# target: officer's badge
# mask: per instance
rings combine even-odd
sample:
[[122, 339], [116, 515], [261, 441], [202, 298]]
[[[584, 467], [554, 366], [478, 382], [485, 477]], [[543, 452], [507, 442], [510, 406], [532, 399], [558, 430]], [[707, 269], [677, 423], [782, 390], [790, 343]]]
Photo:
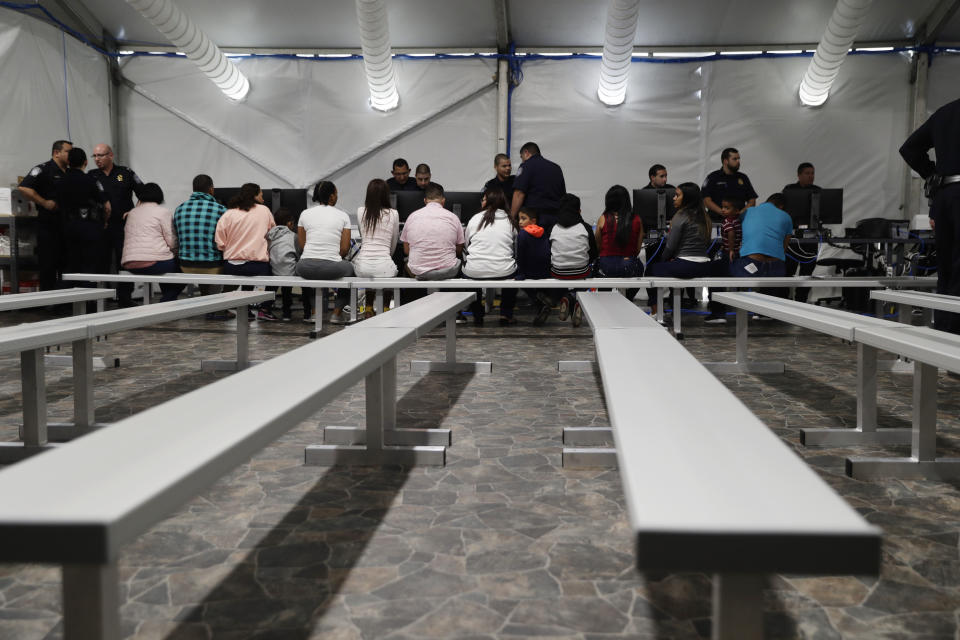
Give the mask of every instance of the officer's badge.
[[118, 174], [117, 179], [118, 182], [122, 182], [123, 180], [123, 176], [122, 174]]
[[742, 186], [744, 185], [744, 182], [742, 178], [741, 178], [739, 179], [738, 180], [738, 184]]
[[35, 177], [41, 173], [41, 168], [40, 166], [36, 166], [31, 170], [29, 174], [31, 177]]

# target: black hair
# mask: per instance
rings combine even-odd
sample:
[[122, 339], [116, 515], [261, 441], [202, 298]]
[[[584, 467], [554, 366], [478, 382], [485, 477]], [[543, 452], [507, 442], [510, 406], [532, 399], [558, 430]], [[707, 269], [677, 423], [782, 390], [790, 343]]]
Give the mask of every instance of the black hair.
[[209, 191], [214, 185], [212, 178], [205, 174], [199, 174], [193, 179], [192, 186], [193, 192], [209, 193]]
[[648, 171], [648, 177], [652, 179], [661, 170], [666, 171], [666, 167], [661, 164], [653, 164]]
[[521, 147], [520, 152], [522, 153], [526, 152], [532, 155], [537, 155], [541, 153], [539, 147], [536, 143], [531, 141], [526, 143]]
[[393, 161], [392, 168], [395, 170], [400, 167], [409, 167], [408, 162], [403, 158], [398, 158]]
[[417, 165], [415, 172], [415, 174], [432, 174], [430, 167], [426, 163], [422, 163]]
[[277, 226], [286, 226], [287, 223], [294, 221], [294, 216], [290, 209], [280, 206], [274, 214], [274, 221]]
[[785, 206], [785, 199], [782, 193], [778, 192], [772, 194], [767, 198], [766, 202], [773, 204], [777, 208], [783, 210]]
[[703, 205], [702, 195], [700, 187], [696, 183], [690, 182], [685, 182], [676, 187], [681, 191], [682, 197], [681, 207], [676, 216], [683, 215], [687, 216], [697, 225], [700, 230], [705, 242], [709, 243], [712, 223]]
[[68, 166], [71, 168], [82, 168], [87, 159], [87, 155], [83, 149], [79, 147], [72, 147], [68, 153]]
[[798, 165], [797, 172], [798, 175], [804, 171], [805, 169], [809, 168], [813, 169], [814, 167], [813, 163], [807, 162], [803, 162]]
[[735, 154], [739, 154], [739, 151], [735, 148], [730, 147], [724, 149], [721, 154], [721, 161], [727, 160], [731, 155]]
[[51, 154], [61, 151], [65, 145], [73, 145], [72, 141], [66, 140], [56, 140], [52, 145]]
[[444, 197], [444, 189], [439, 183], [430, 182], [424, 190], [424, 200], [438, 201]]
[[384, 212], [390, 209], [390, 191], [386, 181], [379, 179], [373, 179], [368, 184], [367, 190], [364, 202], [364, 211], [361, 223], [363, 228], [367, 234], [372, 234], [375, 230]]
[[743, 210], [745, 206], [745, 201], [742, 197], [734, 195], [726, 195], [721, 198], [721, 205], [725, 202], [730, 204], [732, 208], [739, 212]]
[[160, 186], [156, 183], [151, 182], [141, 186], [138, 192], [138, 199], [142, 202], [148, 202], [158, 204], [162, 204], [164, 201], [164, 195]]
[[494, 163], [494, 167], [498, 166], [501, 160], [505, 160], [509, 161], [510, 157], [506, 154], [502, 153], [495, 154]]
[[[478, 230], [494, 223], [496, 210], [506, 210], [506, 199], [503, 190], [498, 186], [494, 185], [486, 189], [483, 194], [486, 201], [486, 206]], [[516, 223], [512, 217], [508, 217], [516, 228]]]
[[232, 209], [239, 209], [244, 211], [248, 211], [252, 209], [256, 203], [256, 198], [261, 192], [260, 186], [254, 183], [246, 183], [241, 186], [239, 193], [228, 202], [228, 207]]
[[615, 239], [618, 246], [622, 247], [628, 245], [633, 225], [634, 215], [628, 190], [623, 185], [614, 185], [607, 191], [605, 196], [604, 225], [615, 225]]
[[557, 224], [564, 228], [568, 228], [583, 222], [581, 214], [581, 201], [575, 194], [567, 193], [561, 198], [557, 216]]
[[316, 184], [313, 192], [312, 201], [325, 205], [329, 204], [330, 198], [337, 190], [335, 185], [330, 181], [321, 181]]

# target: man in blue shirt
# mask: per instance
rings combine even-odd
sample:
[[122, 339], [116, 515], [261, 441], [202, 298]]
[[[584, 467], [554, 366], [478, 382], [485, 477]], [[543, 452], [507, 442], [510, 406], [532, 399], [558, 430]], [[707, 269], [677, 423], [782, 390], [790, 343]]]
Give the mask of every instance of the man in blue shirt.
[[735, 261], [731, 268], [732, 275], [740, 277], [783, 277], [785, 272], [785, 249], [793, 230], [793, 224], [789, 215], [783, 210], [784, 202], [782, 193], [775, 193], [768, 198], [766, 203], [748, 208], [742, 216], [742, 240], [740, 250], [740, 258]]

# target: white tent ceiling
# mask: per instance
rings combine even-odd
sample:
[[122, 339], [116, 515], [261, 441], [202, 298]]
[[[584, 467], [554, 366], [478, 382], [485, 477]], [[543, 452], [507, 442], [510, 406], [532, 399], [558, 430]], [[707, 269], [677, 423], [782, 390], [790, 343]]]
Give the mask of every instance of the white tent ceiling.
[[[392, 0], [387, 9], [393, 47], [431, 49], [460, 48], [490, 50], [498, 47], [497, 6], [505, 4], [510, 36], [518, 48], [602, 47], [607, 0], [402, 0]], [[639, 47], [709, 47], [806, 44], [817, 43], [836, 3], [832, 0], [680, 0], [670, 2], [643, 0], [635, 44]], [[358, 49], [360, 45], [354, 0], [211, 0], [184, 2], [177, 3], [219, 46], [229, 49]], [[104, 31], [122, 45], [169, 45], [141, 15], [120, 0], [41, 0], [40, 4], [72, 26], [99, 40]], [[876, 0], [856, 42], [912, 42], [942, 0]], [[939, 35], [938, 43], [960, 43], [960, 15], [955, 14]]]

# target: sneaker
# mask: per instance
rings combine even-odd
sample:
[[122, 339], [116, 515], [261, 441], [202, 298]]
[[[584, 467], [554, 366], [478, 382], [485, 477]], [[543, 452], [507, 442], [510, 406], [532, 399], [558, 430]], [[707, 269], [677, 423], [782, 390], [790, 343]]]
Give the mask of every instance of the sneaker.
[[248, 306], [247, 316], [249, 321], [255, 321], [258, 319], [258, 315], [252, 308], [251, 310]]
[[546, 321], [551, 311], [551, 306], [548, 304], [543, 304], [537, 313], [533, 321], [533, 326], [542, 326]]
[[565, 297], [560, 300], [559, 317], [560, 321], [566, 321], [569, 315], [569, 298]]
[[331, 313], [329, 319], [329, 323], [339, 325], [347, 324], [348, 320], [348, 316], [345, 311], [341, 311], [341, 313]]
[[538, 292], [535, 296], [536, 299], [540, 304], [552, 309], [553, 302], [548, 295], [542, 292]]
[[205, 314], [205, 319], [208, 320], [218, 321], [222, 321], [230, 319], [235, 316], [235, 311], [233, 317], [226, 311], [221, 311], [219, 312], [213, 312]]
[[577, 301], [574, 305], [572, 316], [572, 323], [574, 327], [580, 327], [583, 319], [581, 304]]
[[276, 321], [279, 319], [268, 309], [262, 309], [257, 312], [257, 320], [270, 321]]
[[304, 315], [302, 321], [307, 324], [313, 324], [315, 323], [312, 314], [306, 314], [308, 315]]
[[289, 313], [284, 313], [282, 317], [282, 321], [285, 322], [291, 322], [292, 320], [292, 315]]
[[467, 319], [463, 312], [458, 312], [455, 318], [455, 324], [465, 324], [467, 323]]
[[726, 317], [718, 315], [710, 314], [704, 321], [705, 324], [717, 325], [726, 324], [727, 322]]

